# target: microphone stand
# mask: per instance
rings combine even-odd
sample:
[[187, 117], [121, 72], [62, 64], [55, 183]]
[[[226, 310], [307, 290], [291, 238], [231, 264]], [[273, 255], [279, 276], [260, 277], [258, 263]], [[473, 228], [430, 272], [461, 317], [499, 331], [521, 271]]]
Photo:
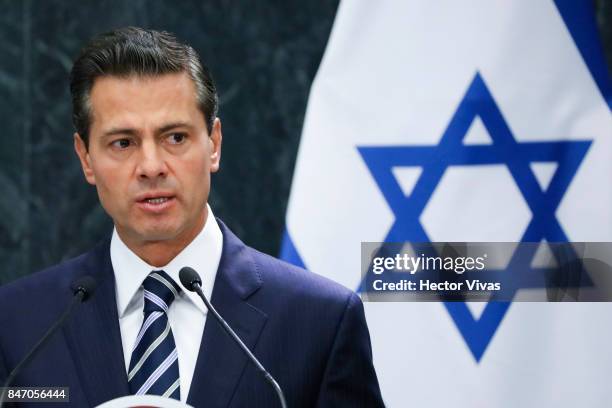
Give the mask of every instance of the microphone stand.
[[282, 390], [280, 386], [272, 376], [263, 366], [224, 319], [220, 315], [208, 300], [201, 289], [201, 280], [198, 273], [192, 268], [188, 267], [184, 267], [179, 271], [179, 275], [182, 285], [189, 290], [196, 292], [202, 300], [207, 308], [229, 336], [234, 340], [268, 382], [274, 389], [277, 395], [282, 408], [287, 408], [286, 401]]

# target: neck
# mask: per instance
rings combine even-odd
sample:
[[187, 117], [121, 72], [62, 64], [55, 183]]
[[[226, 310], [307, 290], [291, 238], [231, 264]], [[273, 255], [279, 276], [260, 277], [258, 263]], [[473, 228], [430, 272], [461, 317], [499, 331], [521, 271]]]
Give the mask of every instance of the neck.
[[153, 240], [131, 239], [117, 227], [117, 232], [119, 236], [128, 248], [140, 258], [148, 264], [155, 267], [161, 267], [166, 265], [180, 253], [184, 248], [188, 246], [203, 229], [207, 219], [208, 213], [206, 206], [198, 220], [193, 225], [193, 227], [181, 232], [175, 237], [168, 239]]

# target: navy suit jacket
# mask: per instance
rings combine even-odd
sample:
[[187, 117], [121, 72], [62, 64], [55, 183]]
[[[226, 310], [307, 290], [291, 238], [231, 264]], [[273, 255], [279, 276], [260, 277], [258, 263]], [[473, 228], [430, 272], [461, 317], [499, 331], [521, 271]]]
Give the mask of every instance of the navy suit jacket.
[[[353, 292], [329, 280], [261, 253], [243, 244], [223, 223], [219, 221], [223, 236], [223, 251], [211, 299], [212, 303], [283, 388], [289, 407], [379, 407], [383, 405], [372, 360], [370, 340], [361, 301]], [[74, 259], [6, 285], [0, 288], [0, 378], [2, 382], [72, 300], [71, 283], [80, 276], [91, 275], [99, 282], [94, 295], [76, 308], [72, 316], [16, 378], [14, 384], [22, 386], [69, 386], [70, 406], [80, 407], [95, 406], [108, 400], [130, 394], [124, 362], [115, 293], [115, 283], [109, 249], [110, 240], [106, 240], [90, 251]], [[278, 403], [274, 391], [210, 314], [206, 323], [187, 402], [195, 407], [277, 407]]]

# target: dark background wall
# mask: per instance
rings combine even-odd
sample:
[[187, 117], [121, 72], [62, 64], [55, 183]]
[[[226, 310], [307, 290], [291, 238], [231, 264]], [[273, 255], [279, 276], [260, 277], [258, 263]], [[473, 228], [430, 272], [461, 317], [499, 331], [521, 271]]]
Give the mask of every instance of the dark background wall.
[[[267, 253], [277, 254], [284, 226], [284, 217], [309, 89], [324, 51], [337, 7], [337, 0], [246, 2], [224, 0], [146, 1], [5, 0], [0, 2], [0, 119], [3, 125], [0, 145], [0, 284], [81, 253], [110, 232], [113, 225], [98, 203], [94, 188], [85, 183], [72, 146], [71, 108], [68, 87], [68, 75], [74, 58], [83, 44], [94, 35], [120, 26], [133, 25], [171, 31], [197, 49], [215, 77], [220, 95], [220, 112], [224, 134], [221, 172], [214, 176], [211, 204], [215, 212], [247, 243]], [[608, 63], [612, 67], [612, 0], [595, 0], [594, 5]]]

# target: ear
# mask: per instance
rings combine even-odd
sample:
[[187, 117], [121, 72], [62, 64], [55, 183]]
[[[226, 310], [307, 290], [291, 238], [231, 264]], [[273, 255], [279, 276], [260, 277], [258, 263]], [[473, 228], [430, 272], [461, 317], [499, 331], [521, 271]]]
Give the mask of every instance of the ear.
[[89, 184], [96, 185], [95, 176], [91, 165], [91, 161], [89, 153], [87, 147], [85, 143], [78, 133], [74, 133], [74, 145], [75, 151], [80, 161], [85, 178]]
[[210, 169], [211, 173], [217, 172], [219, 168], [220, 164], [221, 153], [222, 137], [221, 122], [219, 118], [215, 118], [213, 125], [212, 131], [210, 137], [210, 141], [212, 145], [212, 148], [210, 156], [211, 164]]

